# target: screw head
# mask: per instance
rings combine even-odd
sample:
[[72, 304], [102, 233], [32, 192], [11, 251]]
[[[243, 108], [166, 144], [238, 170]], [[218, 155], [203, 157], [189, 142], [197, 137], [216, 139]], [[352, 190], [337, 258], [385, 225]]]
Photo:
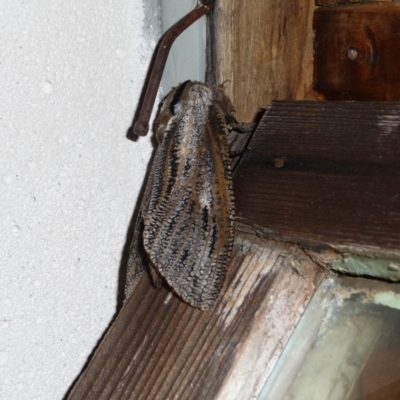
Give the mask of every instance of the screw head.
[[355, 48], [349, 48], [346, 53], [346, 54], [348, 58], [348, 59], [353, 60], [357, 59], [359, 54], [357, 49]]

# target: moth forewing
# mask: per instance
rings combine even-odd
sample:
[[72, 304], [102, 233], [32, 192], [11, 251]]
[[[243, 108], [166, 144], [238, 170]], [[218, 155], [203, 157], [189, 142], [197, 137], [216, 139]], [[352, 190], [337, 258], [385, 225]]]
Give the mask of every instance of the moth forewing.
[[[223, 285], [232, 249], [234, 237], [234, 205], [228, 149], [226, 119], [222, 109], [214, 98], [213, 92], [206, 84], [188, 81], [175, 88], [167, 97], [160, 111], [156, 124], [156, 135], [160, 142], [151, 171], [141, 210], [143, 225], [143, 247], [149, 258], [147, 268], [153, 268], [183, 300], [193, 306], [204, 310], [212, 307]], [[138, 263], [136, 255], [130, 257], [128, 264], [128, 276], [140, 276], [139, 270], [143, 264]], [[127, 279], [126, 294], [133, 292], [130, 286], [137, 283]], [[132, 243], [131, 250], [136, 252], [139, 246]], [[140, 240], [142, 235], [136, 235], [133, 240]]]

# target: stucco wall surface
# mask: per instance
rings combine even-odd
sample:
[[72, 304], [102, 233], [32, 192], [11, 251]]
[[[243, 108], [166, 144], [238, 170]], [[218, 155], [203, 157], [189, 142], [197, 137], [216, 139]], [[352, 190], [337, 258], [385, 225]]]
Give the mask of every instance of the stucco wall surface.
[[0, 302], [0, 399], [61, 399], [77, 376], [115, 312], [121, 256], [136, 200], [152, 149], [149, 136], [134, 142], [125, 137], [135, 111], [150, 57], [159, 34], [157, 1], [143, 7], [142, 0], [90, 0], [80, 1], [2, 0], [0, 4]]

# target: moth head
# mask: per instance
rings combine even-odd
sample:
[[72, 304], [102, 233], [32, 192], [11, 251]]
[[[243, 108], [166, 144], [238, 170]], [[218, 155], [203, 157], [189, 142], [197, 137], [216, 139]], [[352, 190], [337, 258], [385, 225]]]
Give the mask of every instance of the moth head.
[[200, 107], [207, 108], [213, 101], [213, 95], [212, 91], [208, 86], [203, 83], [195, 81], [186, 81], [181, 84], [175, 88], [175, 89], [171, 94], [170, 110], [171, 114], [177, 116], [181, 113], [187, 112], [194, 108]]
[[170, 92], [164, 99], [161, 105], [161, 107], [155, 123], [155, 132], [158, 143], [160, 144], [168, 127], [168, 125], [172, 117], [178, 112], [178, 108], [181, 100], [181, 96], [186, 86], [190, 81], [186, 81], [179, 85]]
[[207, 108], [213, 101], [213, 94], [211, 89], [206, 85], [200, 82], [187, 80], [172, 90], [168, 95], [163, 102], [155, 124], [156, 137], [159, 143], [161, 143], [163, 137], [168, 128], [170, 122], [175, 117], [179, 119], [182, 114], [191, 112], [196, 107], [202, 107]]

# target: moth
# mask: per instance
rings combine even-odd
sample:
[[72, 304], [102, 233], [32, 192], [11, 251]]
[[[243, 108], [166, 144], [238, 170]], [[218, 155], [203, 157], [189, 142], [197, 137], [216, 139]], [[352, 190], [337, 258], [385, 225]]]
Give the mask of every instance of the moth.
[[197, 81], [186, 81], [175, 88], [164, 100], [155, 123], [155, 132], [158, 145], [134, 228], [134, 233], [129, 254], [125, 294], [128, 299], [144, 272], [149, 272], [156, 287], [164, 280], [180, 298], [194, 307], [206, 310], [213, 306], [223, 285], [233, 246], [235, 210], [227, 135], [230, 127], [235, 121], [232, 115], [233, 105], [224, 93], [222, 85], [211, 87]]

